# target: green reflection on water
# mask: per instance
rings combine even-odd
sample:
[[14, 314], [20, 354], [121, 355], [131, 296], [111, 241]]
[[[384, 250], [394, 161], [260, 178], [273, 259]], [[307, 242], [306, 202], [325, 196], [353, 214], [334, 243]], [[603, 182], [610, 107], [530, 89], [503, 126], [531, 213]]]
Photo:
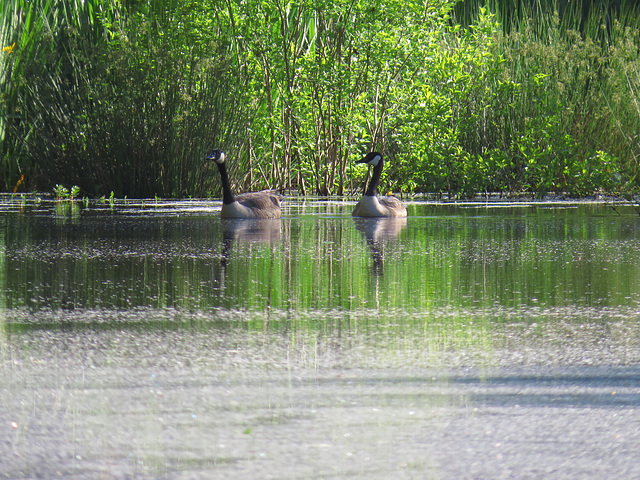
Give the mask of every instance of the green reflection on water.
[[59, 206], [0, 212], [0, 285], [3, 311], [21, 312], [81, 310], [85, 311], [171, 308], [188, 312], [278, 312], [278, 323], [305, 322], [308, 328], [321, 328], [321, 318], [328, 312], [342, 312], [348, 318], [362, 318], [361, 312], [384, 324], [424, 322], [442, 315], [488, 317], [495, 320], [532, 308], [550, 312], [554, 309], [636, 307], [640, 302], [639, 217], [634, 213], [619, 215], [606, 207], [592, 204], [562, 209], [536, 205], [493, 208], [475, 205], [457, 206], [416, 203], [409, 206], [409, 219], [362, 220], [349, 217], [350, 205], [307, 202], [290, 208], [284, 219], [275, 221], [222, 221], [213, 207], [192, 210], [183, 206], [163, 208], [74, 208], [68, 217]]

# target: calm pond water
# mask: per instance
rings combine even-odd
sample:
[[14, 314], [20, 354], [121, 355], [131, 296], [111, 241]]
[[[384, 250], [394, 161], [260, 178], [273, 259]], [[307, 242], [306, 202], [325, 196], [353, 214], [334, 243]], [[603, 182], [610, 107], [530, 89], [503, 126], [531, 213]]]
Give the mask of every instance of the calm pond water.
[[277, 478], [417, 478], [451, 479], [526, 478], [612, 478], [640, 478], [640, 328], [640, 216], [632, 206], [597, 203], [462, 203], [410, 202], [408, 219], [357, 220], [349, 216], [355, 202], [289, 199], [281, 221], [223, 221], [219, 217], [220, 202], [195, 200], [74, 203], [4, 197], [0, 198], [0, 478], [134, 479]]

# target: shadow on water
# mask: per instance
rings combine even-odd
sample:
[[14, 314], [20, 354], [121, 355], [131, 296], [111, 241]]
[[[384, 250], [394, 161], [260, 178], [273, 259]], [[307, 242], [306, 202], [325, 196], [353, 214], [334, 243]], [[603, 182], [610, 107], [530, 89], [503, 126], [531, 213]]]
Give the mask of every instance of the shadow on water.
[[[544, 370], [528, 369], [528, 374], [510, 369], [495, 369], [489, 377], [472, 369], [464, 371], [453, 371], [445, 377], [441, 377], [437, 371], [429, 370], [427, 376], [420, 373], [410, 375], [397, 371], [392, 377], [365, 370], [358, 372], [357, 382], [360, 387], [371, 386], [380, 396], [406, 395], [410, 392], [416, 404], [423, 402], [438, 403], [437, 390], [444, 383], [464, 397], [464, 401], [470, 405], [495, 408], [534, 407], [544, 406], [550, 408], [601, 408], [640, 407], [640, 368], [636, 366], [601, 366], [597, 367], [555, 366]], [[339, 378], [321, 378], [317, 382], [322, 385], [339, 387], [343, 380]]]

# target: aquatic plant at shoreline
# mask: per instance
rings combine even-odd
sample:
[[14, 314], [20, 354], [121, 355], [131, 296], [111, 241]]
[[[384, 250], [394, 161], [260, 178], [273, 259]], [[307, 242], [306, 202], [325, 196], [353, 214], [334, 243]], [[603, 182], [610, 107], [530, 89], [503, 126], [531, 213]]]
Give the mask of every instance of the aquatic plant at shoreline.
[[120, 197], [165, 197], [218, 195], [217, 177], [203, 168], [202, 155], [214, 145], [223, 146], [232, 156], [233, 176], [242, 190], [275, 187], [322, 194], [347, 194], [359, 189], [363, 175], [352, 168], [352, 160], [370, 147], [385, 150], [390, 161], [383, 178], [384, 189], [402, 192], [438, 192], [465, 197], [479, 192], [563, 192], [575, 195], [637, 191], [640, 150], [640, 63], [637, 57], [639, 39], [635, 12], [624, 10], [617, 19], [594, 8], [585, 22], [570, 22], [566, 9], [561, 20], [557, 4], [549, 3], [543, 13], [523, 8], [517, 18], [505, 16], [503, 4], [490, 4], [491, 10], [476, 7], [462, 22], [451, 1], [429, 4], [394, 1], [385, 5], [342, 5], [329, 2], [183, 2], [156, 0], [124, 5], [114, 0], [67, 2], [13, 0], [0, 2], [4, 14], [0, 29], [0, 190], [50, 190], [57, 184], [76, 184], [93, 197], [113, 192]]

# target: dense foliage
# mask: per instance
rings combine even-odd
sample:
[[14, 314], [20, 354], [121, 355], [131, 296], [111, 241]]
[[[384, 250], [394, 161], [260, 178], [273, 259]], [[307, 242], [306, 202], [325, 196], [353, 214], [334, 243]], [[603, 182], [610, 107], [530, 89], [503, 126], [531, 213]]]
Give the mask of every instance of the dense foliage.
[[116, 0], [52, 1], [0, 0], [1, 19], [0, 96], [0, 190], [51, 190], [55, 184], [79, 185], [84, 195], [153, 196], [199, 196], [219, 193], [217, 174], [204, 165], [203, 156], [213, 147], [226, 149], [233, 166], [232, 176], [242, 189], [271, 186], [305, 193], [344, 194], [360, 188], [365, 170], [353, 167], [353, 161], [371, 148], [385, 152], [390, 160], [384, 173], [384, 190], [446, 193], [465, 196], [481, 192], [528, 193], [565, 192], [572, 195], [589, 195], [599, 191], [615, 193], [637, 191], [640, 148], [640, 83], [639, 38], [634, 12], [593, 11], [572, 26], [566, 8], [561, 21], [553, 2], [544, 13], [518, 8], [518, 18], [506, 16], [499, 6], [461, 10], [453, 0], [364, 2], [217, 0], [148, 0], [133, 3]]

